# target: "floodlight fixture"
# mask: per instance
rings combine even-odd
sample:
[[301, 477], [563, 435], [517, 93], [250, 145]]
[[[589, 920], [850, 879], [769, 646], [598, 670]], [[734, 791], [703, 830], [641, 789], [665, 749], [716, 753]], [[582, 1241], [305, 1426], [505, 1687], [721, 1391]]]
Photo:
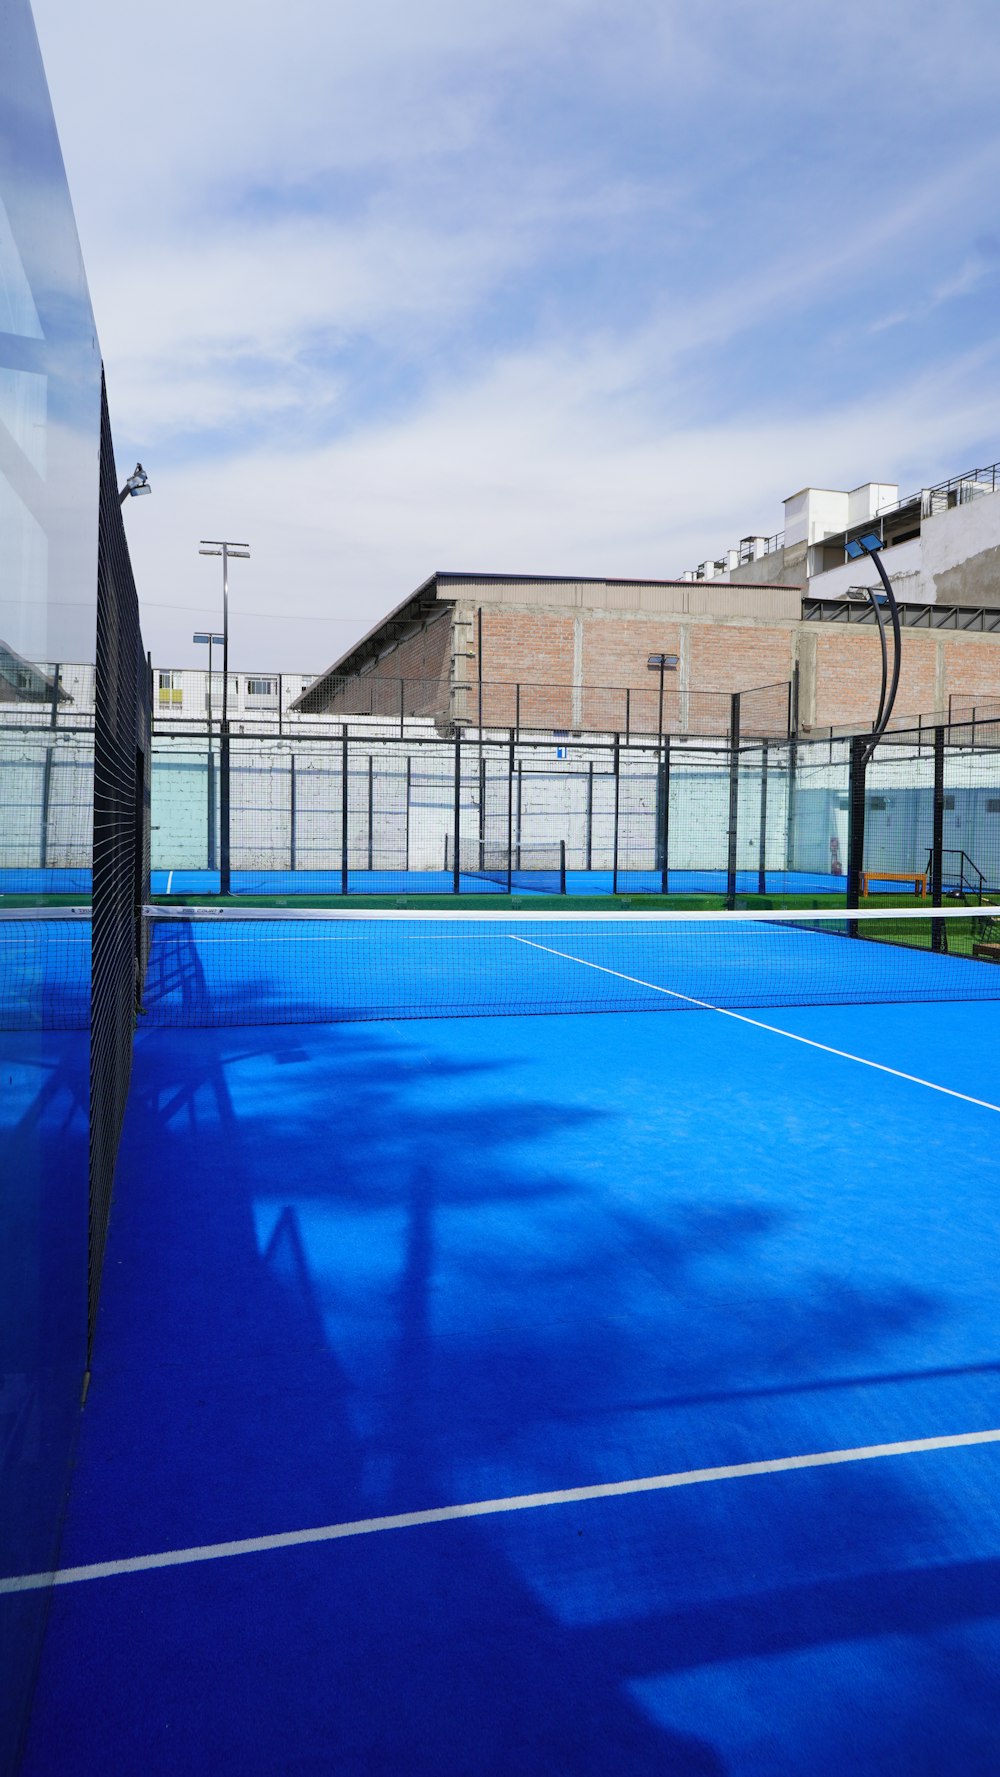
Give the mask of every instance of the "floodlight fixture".
[[858, 559], [866, 555], [876, 556], [883, 546], [881, 537], [877, 531], [871, 531], [846, 541], [845, 546], [845, 553], [848, 559]]
[[125, 500], [130, 497], [136, 497], [149, 494], [151, 490], [146, 473], [141, 464], [137, 463], [132, 475], [127, 478], [124, 485], [119, 494], [120, 505], [124, 505]]
[[672, 654], [652, 654], [648, 657], [647, 664], [648, 670], [663, 670], [672, 671], [677, 669], [679, 665], [679, 656]]

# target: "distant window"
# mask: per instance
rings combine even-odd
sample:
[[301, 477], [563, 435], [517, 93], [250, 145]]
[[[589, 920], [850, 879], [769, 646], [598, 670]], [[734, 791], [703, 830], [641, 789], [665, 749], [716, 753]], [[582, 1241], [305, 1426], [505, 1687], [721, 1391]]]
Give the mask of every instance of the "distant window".
[[839, 796], [837, 799], [837, 806], [840, 811], [847, 811], [850, 809], [850, 798], [847, 796]]
[[867, 806], [870, 811], [885, 811], [887, 807], [886, 797], [872, 796], [868, 798]]
[[954, 810], [955, 806], [955, 798], [953, 794], [951, 795], [946, 794], [943, 798], [942, 805], [945, 810]]
[[1000, 814], [1000, 798], [988, 798], [986, 802], [986, 812], [989, 814]]
[[247, 695], [252, 696], [273, 696], [275, 691], [275, 680], [270, 678], [256, 678], [252, 677], [247, 679]]
[[180, 706], [183, 702], [182, 676], [180, 672], [162, 671], [158, 675], [158, 701], [161, 706]]

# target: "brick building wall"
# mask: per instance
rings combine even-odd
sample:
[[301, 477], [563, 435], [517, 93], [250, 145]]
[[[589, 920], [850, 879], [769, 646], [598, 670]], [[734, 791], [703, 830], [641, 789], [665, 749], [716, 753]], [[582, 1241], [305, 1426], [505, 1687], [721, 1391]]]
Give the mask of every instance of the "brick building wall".
[[[781, 735], [788, 725], [790, 680], [798, 679], [800, 729], [870, 723], [878, 703], [881, 664], [877, 630], [870, 624], [804, 621], [795, 590], [747, 587], [690, 588], [669, 583], [503, 582], [466, 577], [453, 591], [443, 575], [423, 588], [411, 619], [420, 626], [393, 646], [389, 628], [377, 630], [344, 660], [344, 676], [326, 675], [327, 714], [424, 715], [445, 723], [487, 727], [610, 733], [656, 733], [660, 716], [660, 674], [647, 666], [651, 654], [674, 656], [677, 667], [663, 673], [663, 731], [670, 734], [720, 735], [728, 729], [730, 695], [741, 692], [744, 735]], [[1000, 633], [905, 628], [897, 717], [947, 711], [950, 697], [1000, 700]]]
[[404, 713], [415, 716], [447, 713], [452, 664], [452, 615], [450, 606], [442, 606], [440, 612], [415, 634], [406, 638], [379, 659], [371, 672], [345, 677], [332, 693], [327, 706], [329, 713], [342, 715], [365, 714], [395, 717], [400, 713], [402, 680]]

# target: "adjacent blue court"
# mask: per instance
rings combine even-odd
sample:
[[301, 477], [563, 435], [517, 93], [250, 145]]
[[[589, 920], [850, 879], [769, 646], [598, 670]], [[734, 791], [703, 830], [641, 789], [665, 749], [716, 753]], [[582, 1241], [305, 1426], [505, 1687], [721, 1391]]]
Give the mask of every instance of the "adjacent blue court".
[[[411, 1774], [993, 1772], [1000, 1668], [1000, 1236], [997, 1229], [1000, 1006], [982, 1003], [785, 1008], [755, 1022], [714, 1012], [393, 1019], [359, 1023], [141, 1029], [120, 1164], [95, 1362], [60, 1565], [83, 1573], [55, 1589], [25, 1772], [397, 1772]], [[781, 1463], [820, 1452], [837, 1460], [797, 1469]], [[473, 1502], [493, 1502], [472, 1518], [445, 1514]]]
[[[343, 890], [340, 870], [232, 870], [231, 887], [232, 894], [275, 895], [338, 895]], [[452, 894], [454, 882], [451, 871], [361, 870], [351, 868], [348, 879], [350, 894]], [[844, 876], [794, 871], [767, 871], [764, 891], [770, 894], [813, 894], [845, 896]], [[151, 891], [155, 896], [219, 893], [219, 872], [203, 870], [154, 870]], [[679, 895], [726, 894], [728, 873], [723, 869], [669, 870], [667, 892]], [[614, 873], [610, 870], [569, 870], [566, 874], [566, 894], [593, 896], [614, 893]], [[662, 872], [621, 868], [617, 875], [618, 893], [657, 894], [664, 892]], [[515, 870], [511, 874], [515, 893], [559, 893], [558, 872]], [[506, 873], [460, 873], [461, 893], [501, 893], [506, 891]], [[737, 874], [738, 894], [757, 894], [760, 884], [757, 870], [740, 870]]]

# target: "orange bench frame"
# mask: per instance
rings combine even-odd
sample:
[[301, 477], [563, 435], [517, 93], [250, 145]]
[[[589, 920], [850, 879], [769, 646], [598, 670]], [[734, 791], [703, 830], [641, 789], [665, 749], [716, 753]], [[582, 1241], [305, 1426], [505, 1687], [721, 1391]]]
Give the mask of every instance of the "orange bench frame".
[[873, 882], [899, 882], [913, 885], [914, 895], [919, 898], [927, 898], [927, 874], [923, 872], [907, 872], [877, 871], [873, 870], [861, 873], [861, 895], [866, 898], [870, 892], [869, 884]]

